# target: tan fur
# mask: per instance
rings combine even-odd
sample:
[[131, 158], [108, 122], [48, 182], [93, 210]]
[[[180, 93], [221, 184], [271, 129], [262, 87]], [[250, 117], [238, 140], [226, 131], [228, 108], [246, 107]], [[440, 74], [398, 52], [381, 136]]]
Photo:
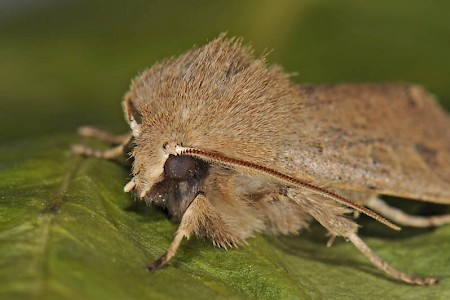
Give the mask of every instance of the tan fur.
[[146, 169], [161, 165], [161, 150], [164, 143], [170, 142], [220, 153], [225, 153], [233, 157], [243, 157], [267, 165], [272, 164], [284, 142], [284, 136], [294, 134], [295, 130], [291, 121], [293, 116], [300, 108], [294, 87], [290, 84], [288, 76], [276, 67], [267, 68], [263, 59], [253, 60], [249, 48], [242, 47], [240, 41], [226, 40], [222, 37], [202, 48], [189, 51], [180, 57], [156, 65], [144, 72], [134, 80], [126, 99], [142, 118], [142, 134], [136, 138], [134, 173], [146, 173]]

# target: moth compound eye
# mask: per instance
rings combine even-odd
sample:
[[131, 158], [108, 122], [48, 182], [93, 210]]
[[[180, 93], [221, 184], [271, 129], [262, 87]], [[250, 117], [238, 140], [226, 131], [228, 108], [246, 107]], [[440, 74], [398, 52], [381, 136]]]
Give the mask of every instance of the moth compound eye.
[[164, 167], [164, 172], [165, 178], [171, 179], [177, 181], [185, 181], [193, 177], [197, 168], [195, 159], [193, 157], [185, 155], [178, 155], [176, 156], [171, 154], [166, 161]]

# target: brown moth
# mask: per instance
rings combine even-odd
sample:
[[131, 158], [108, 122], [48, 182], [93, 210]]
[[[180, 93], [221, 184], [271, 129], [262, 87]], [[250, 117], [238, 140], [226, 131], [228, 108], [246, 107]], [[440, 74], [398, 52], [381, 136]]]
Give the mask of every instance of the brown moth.
[[79, 131], [83, 135], [119, 145], [105, 152], [78, 145], [73, 148], [76, 153], [108, 159], [117, 158], [131, 148], [133, 178], [123, 187], [126, 192], [132, 191], [142, 200], [162, 208], [179, 224], [173, 241], [164, 255], [147, 267], [150, 271], [164, 266], [176, 252], [183, 237], [189, 238], [192, 234], [208, 238], [216, 245], [225, 248], [242, 244], [257, 231], [275, 234], [296, 234], [314, 219], [325, 227], [331, 236], [330, 246], [336, 236], [341, 236], [353, 243], [376, 267], [394, 278], [411, 284], [430, 285], [438, 282], [437, 278], [412, 276], [395, 269], [375, 254], [357, 235], [358, 224], [351, 218], [354, 212], [364, 213], [396, 230], [401, 229], [390, 221], [401, 225], [421, 227], [436, 226], [450, 223], [450, 215], [426, 217], [408, 215], [386, 204], [379, 196], [390, 195], [450, 205], [450, 119], [427, 92], [417, 86], [393, 84], [348, 84], [328, 86], [294, 85], [279, 67], [266, 65], [264, 58], [254, 59], [250, 47], [243, 46], [239, 40], [226, 39], [223, 35], [205, 46], [191, 50], [181, 56], [155, 65], [135, 78], [123, 103], [125, 117], [132, 131], [124, 136], [114, 136], [87, 126]]

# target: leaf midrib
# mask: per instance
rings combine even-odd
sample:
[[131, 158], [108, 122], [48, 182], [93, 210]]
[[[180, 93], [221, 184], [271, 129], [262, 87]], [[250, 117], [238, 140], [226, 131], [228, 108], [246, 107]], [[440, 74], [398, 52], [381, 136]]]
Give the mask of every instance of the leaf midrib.
[[41, 227], [37, 239], [39, 247], [35, 256], [31, 263], [31, 268], [35, 281], [31, 289], [30, 294], [32, 299], [44, 299], [46, 281], [48, 277], [48, 265], [47, 267], [49, 248], [50, 230], [54, 220], [61, 211], [68, 198], [67, 194], [71, 181], [80, 168], [82, 161], [80, 157], [71, 156], [67, 169], [54, 198], [46, 206], [38, 216], [37, 224]]

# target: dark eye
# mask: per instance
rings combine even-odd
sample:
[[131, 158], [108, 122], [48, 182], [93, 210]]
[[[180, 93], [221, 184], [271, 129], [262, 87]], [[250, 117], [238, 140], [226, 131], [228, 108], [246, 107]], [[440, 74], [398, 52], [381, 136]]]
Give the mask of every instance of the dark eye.
[[185, 181], [193, 177], [195, 174], [197, 167], [195, 159], [193, 157], [185, 155], [169, 155], [169, 157], [166, 161], [164, 166], [164, 170], [165, 178], [171, 179], [177, 181]]

